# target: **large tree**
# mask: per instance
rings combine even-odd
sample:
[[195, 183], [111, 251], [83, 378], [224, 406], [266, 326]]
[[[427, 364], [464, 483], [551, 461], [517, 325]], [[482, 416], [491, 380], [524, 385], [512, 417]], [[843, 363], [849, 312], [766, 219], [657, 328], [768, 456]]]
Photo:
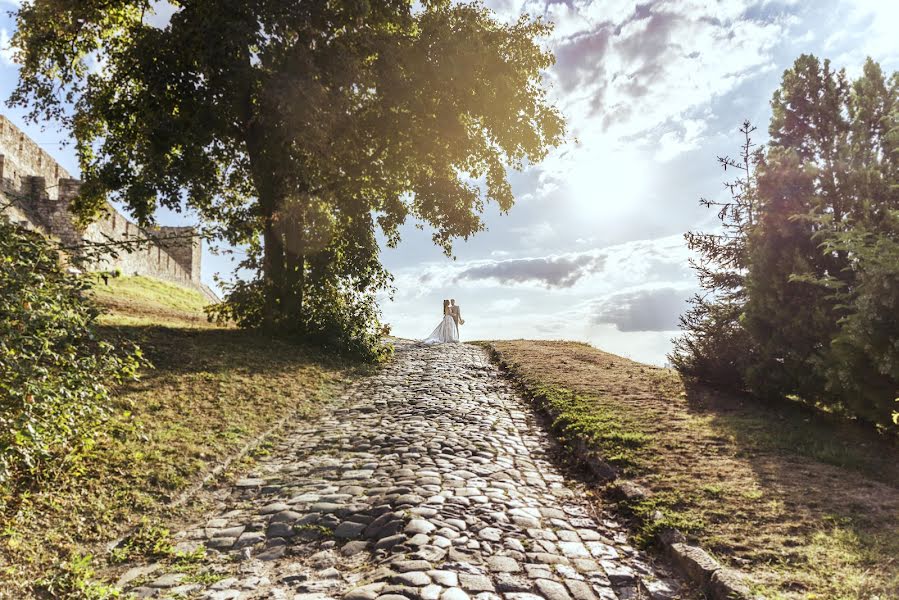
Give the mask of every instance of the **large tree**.
[[[749, 388], [763, 394], [795, 394], [814, 401], [862, 406], [832, 375], [846, 359], [834, 354], [834, 341], [847, 324], [846, 319], [864, 309], [856, 301], [868, 268], [876, 263], [862, 259], [861, 232], [886, 239], [895, 236], [888, 216], [899, 207], [897, 154], [888, 134], [894, 122], [899, 90], [899, 75], [887, 80], [878, 64], [868, 58], [858, 79], [850, 84], [844, 71], [835, 71], [828, 61], [804, 54], [784, 73], [782, 85], [773, 96], [769, 146], [758, 173], [761, 220], [753, 234], [745, 324], [760, 345], [758, 360], [748, 373]], [[883, 395], [878, 403], [883, 418]], [[862, 413], [871, 418], [873, 410]]]
[[[811, 55], [802, 55], [784, 74], [781, 87], [773, 94], [769, 144], [750, 161], [747, 156], [728, 167], [754, 166], [754, 175], [748, 178], [750, 195], [742, 194], [721, 208], [723, 234], [688, 234], [688, 243], [699, 253], [698, 274], [707, 295], [698, 299], [681, 321], [686, 334], [677, 341], [672, 359], [680, 372], [716, 383], [726, 382], [762, 397], [798, 397], [810, 403], [825, 405], [882, 425], [889, 425], [895, 399], [899, 394], [899, 134], [899, 73], [886, 78], [878, 64], [869, 58], [855, 81]], [[731, 207], [750, 209], [735, 214]]]
[[122, 201], [142, 223], [151, 223], [156, 207], [194, 207], [225, 241], [260, 252], [247, 262], [262, 274], [234, 297], [255, 298], [262, 307], [240, 312], [245, 321], [280, 327], [308, 328], [310, 297], [326, 287], [330, 292], [315, 302], [332, 308], [336, 299], [351, 312], [371, 300], [371, 292], [387, 284], [374, 234], [379, 227], [390, 244], [397, 244], [399, 226], [412, 216], [434, 227], [434, 241], [450, 253], [453, 238], [466, 238], [484, 227], [479, 216], [487, 201], [495, 201], [504, 212], [514, 203], [505, 168], [540, 160], [563, 133], [563, 119], [547, 101], [540, 74], [554, 59], [536, 43], [549, 29], [544, 22], [523, 17], [514, 23], [502, 23], [480, 4], [402, 0], [170, 0], [177, 9], [165, 27], [154, 26], [148, 18], [151, 0], [32, 0], [19, 8], [13, 45], [23, 70], [11, 102], [30, 107], [32, 118], [59, 117], [74, 131], [85, 187], [75, 207], [86, 219], [97, 213], [106, 197]]

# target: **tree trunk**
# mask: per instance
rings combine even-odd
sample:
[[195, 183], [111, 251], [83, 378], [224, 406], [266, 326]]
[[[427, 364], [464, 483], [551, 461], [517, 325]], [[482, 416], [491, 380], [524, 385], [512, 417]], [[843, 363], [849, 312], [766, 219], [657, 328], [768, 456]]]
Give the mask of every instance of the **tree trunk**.
[[263, 237], [264, 249], [263, 272], [263, 280], [265, 284], [263, 314], [264, 326], [271, 330], [278, 326], [283, 310], [282, 298], [284, 287], [284, 246], [282, 236], [276, 221], [277, 217], [273, 211], [268, 214], [263, 214], [264, 224]]
[[252, 175], [258, 198], [259, 214], [262, 221], [263, 245], [263, 263], [262, 267], [264, 288], [263, 315], [263, 325], [266, 329], [273, 330], [278, 326], [283, 314], [283, 301], [285, 262], [283, 235], [280, 219], [283, 197], [275, 170], [266, 156], [264, 145], [265, 133], [257, 122], [252, 122], [248, 128], [245, 141]]
[[285, 227], [286, 239], [285, 250], [286, 266], [284, 298], [285, 299], [284, 312], [292, 318], [302, 321], [305, 286], [306, 244], [306, 206], [303, 203], [290, 212], [292, 221]]

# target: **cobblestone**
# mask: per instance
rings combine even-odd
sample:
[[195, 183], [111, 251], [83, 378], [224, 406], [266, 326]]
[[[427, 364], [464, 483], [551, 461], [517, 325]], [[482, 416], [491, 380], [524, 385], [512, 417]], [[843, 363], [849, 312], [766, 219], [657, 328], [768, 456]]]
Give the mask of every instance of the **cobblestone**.
[[625, 528], [609, 515], [592, 515], [577, 482], [568, 481], [553, 465], [547, 450], [552, 446], [525, 402], [518, 398], [481, 349], [458, 343], [431, 347], [399, 341], [395, 359], [375, 375], [356, 382], [326, 416], [296, 428], [232, 486], [213, 492], [220, 504], [215, 514], [176, 535], [179, 545], [205, 544], [209, 560], [224, 577], [216, 585], [181, 587], [175, 574], [156, 568], [149, 586], [139, 578], [122, 584], [140, 596], [154, 597], [184, 591], [193, 597], [286, 600], [623, 600], [629, 598], [696, 598], [662, 568], [626, 544]]

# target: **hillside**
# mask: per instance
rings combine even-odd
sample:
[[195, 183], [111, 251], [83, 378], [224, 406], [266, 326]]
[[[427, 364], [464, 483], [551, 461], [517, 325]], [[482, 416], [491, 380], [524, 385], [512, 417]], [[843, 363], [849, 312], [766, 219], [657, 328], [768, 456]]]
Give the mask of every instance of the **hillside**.
[[[899, 449], [894, 441], [799, 406], [762, 404], [698, 387], [685, 387], [674, 371], [647, 366], [574, 342], [506, 341], [487, 344], [522, 392], [543, 407], [549, 402], [562, 416], [551, 425], [564, 443], [586, 440], [625, 478], [651, 491], [649, 501], [618, 505], [621, 512], [642, 515], [659, 510], [665, 525], [675, 526], [724, 563], [746, 574], [762, 597], [780, 599], [893, 597], [899, 593], [896, 562], [899, 534]], [[271, 437], [256, 447], [254, 443], [286, 421], [301, 424], [327, 411], [337, 392], [358, 375], [354, 366], [312, 350], [256, 334], [208, 324], [202, 311], [207, 301], [198, 292], [140, 277], [127, 277], [96, 285], [92, 294], [105, 311], [101, 333], [108, 341], [139, 344], [148, 362], [140, 380], [115, 391], [113, 415], [73, 473], [52, 486], [37, 490], [2, 513], [6, 527], [0, 539], [0, 597], [25, 597], [28, 585], [71, 591], [92, 577], [92, 568], [113, 579], [124, 569], [115, 560], [172, 559], [169, 528], [213, 510], [213, 500], [201, 494], [182, 504], [177, 501], [211, 474], [224, 479], [248, 469], [275, 446]], [[188, 582], [209, 583], [220, 577], [200, 561], [182, 564]], [[659, 530], [635, 522], [632, 535], [639, 544], [652, 545]], [[129, 531], [137, 531], [126, 547], [110, 554], [107, 544]], [[619, 502], [603, 492], [591, 497], [597, 508]]]
[[[110, 558], [106, 545], [140, 522], [143, 530], [159, 533], [158, 522], [175, 522], [203, 509], [202, 503], [177, 506], [170, 504], [219, 466], [239, 457], [233, 468], [247, 469], [253, 455], [242, 455], [249, 445], [287, 420], [300, 423], [327, 409], [328, 402], [347, 376], [347, 364], [299, 346], [234, 329], [218, 328], [207, 323], [201, 308], [207, 303], [200, 293], [143, 277], [111, 278], [108, 286], [99, 285], [93, 290], [98, 303], [108, 311], [101, 318], [103, 338], [123, 344], [137, 343], [148, 361], [139, 380], [114, 391], [113, 415], [75, 469], [67, 476], [8, 505], [1, 516], [5, 526], [0, 537], [0, 598], [26, 598], [25, 589], [39, 578], [44, 588], [55, 587], [59, 598], [88, 578], [91, 568], [77, 558], [90, 553], [97, 568]], [[265, 444], [252, 452], [265, 454]]]
[[[679, 528], [720, 560], [750, 576], [756, 591], [766, 598], [899, 598], [899, 488], [899, 448], [897, 444], [853, 423], [841, 422], [806, 408], [782, 403], [765, 404], [699, 387], [685, 387], [676, 372], [640, 364], [577, 342], [519, 341], [491, 342], [498, 359], [529, 396], [561, 413], [554, 428], [568, 444], [580, 439], [595, 447], [620, 475], [651, 491], [650, 500], [623, 508], [641, 515], [661, 510], [665, 523]], [[636, 531], [638, 539], [650, 544], [656, 531], [646, 528]]]
[[142, 276], [128, 276], [126, 277], [110, 277], [106, 283], [98, 278], [92, 290], [95, 300], [108, 311], [102, 316], [102, 322], [112, 325], [158, 325], [169, 324], [181, 326], [187, 325], [197, 327], [206, 326], [208, 322], [202, 309], [210, 302], [200, 291]]

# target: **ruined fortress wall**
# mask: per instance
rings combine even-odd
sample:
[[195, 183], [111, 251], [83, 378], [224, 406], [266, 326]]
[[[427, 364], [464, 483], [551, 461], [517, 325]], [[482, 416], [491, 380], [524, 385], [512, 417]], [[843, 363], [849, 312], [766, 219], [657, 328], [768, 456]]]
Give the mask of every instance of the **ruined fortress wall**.
[[118, 256], [109, 256], [96, 265], [96, 269], [102, 271], [111, 271], [120, 270], [123, 275], [140, 275], [168, 281], [182, 285], [199, 289], [200, 285], [199, 277], [193, 279], [191, 271], [186, 269], [171, 254], [172, 248], [179, 244], [199, 247], [199, 242], [196, 238], [157, 242], [156, 238], [125, 218], [110, 206], [108, 216], [89, 225], [83, 232], [83, 239], [94, 242], [105, 243], [110, 241], [141, 240], [152, 240], [152, 243], [142, 243], [133, 252], [117, 251]]
[[43, 177], [48, 196], [52, 199], [58, 199], [58, 180], [63, 179], [70, 179], [71, 175], [55, 161], [53, 157], [11, 122], [7, 117], [0, 115], [0, 171], [0, 178], [16, 191], [28, 191], [30, 177]]
[[196, 230], [191, 227], [183, 227], [163, 226], [155, 229], [150, 233], [157, 238], [159, 244], [165, 248], [176, 263], [180, 265], [189, 275], [192, 281], [201, 281], [201, 245], [199, 239], [194, 236]]
[[168, 281], [199, 290], [214, 300], [218, 300], [208, 287], [201, 283], [201, 244], [192, 227], [162, 227], [146, 230], [131, 222], [108, 203], [104, 216], [82, 229], [77, 226], [68, 208], [71, 202], [79, 194], [80, 184], [48, 154], [4, 117], [0, 114], [0, 205], [5, 205], [3, 212], [13, 221], [29, 228], [38, 230], [59, 240], [63, 246], [76, 247], [86, 242], [107, 243], [111, 241], [146, 240], [134, 251], [117, 250], [117, 256], [106, 257], [92, 267], [98, 271], [120, 271], [124, 275], [140, 275]]

